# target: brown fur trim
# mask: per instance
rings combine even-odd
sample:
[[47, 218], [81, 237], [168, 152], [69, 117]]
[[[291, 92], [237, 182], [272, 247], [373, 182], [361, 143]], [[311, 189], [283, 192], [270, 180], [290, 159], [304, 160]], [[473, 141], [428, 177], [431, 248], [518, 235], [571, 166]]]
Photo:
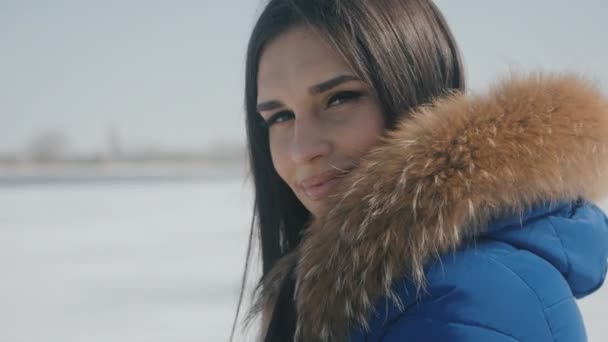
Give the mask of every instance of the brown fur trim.
[[580, 196], [590, 199], [606, 194], [606, 183], [602, 181], [601, 172], [608, 169], [608, 103], [595, 88], [576, 76], [535, 74], [527, 77], [513, 76], [497, 85], [486, 95], [453, 95], [437, 100], [431, 105], [417, 108], [384, 137], [380, 145], [366, 154], [358, 167], [345, 177], [330, 200], [326, 212], [312, 222], [297, 250], [277, 266], [263, 285], [265, 293], [261, 297], [260, 306], [272, 307], [278, 284], [296, 260], [296, 307], [298, 314], [297, 334], [305, 341], [342, 341], [356, 324], [366, 327], [376, 300], [384, 295], [399, 305], [400, 301], [391, 291], [392, 282], [400, 277], [409, 277], [420, 290], [425, 288], [424, 266], [439, 255], [457, 249], [463, 240], [478, 235], [494, 215], [521, 213], [526, 208], [540, 202], [555, 202]]

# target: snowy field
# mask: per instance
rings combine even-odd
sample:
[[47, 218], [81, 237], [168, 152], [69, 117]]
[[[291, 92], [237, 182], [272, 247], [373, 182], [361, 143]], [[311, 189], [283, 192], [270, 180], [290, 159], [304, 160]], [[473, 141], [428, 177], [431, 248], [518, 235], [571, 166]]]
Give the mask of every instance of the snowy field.
[[[244, 261], [250, 221], [252, 197], [249, 184], [237, 177], [225, 179], [95, 183], [87, 182], [9, 186], [3, 185], [0, 190], [0, 342], [98, 342], [157, 342], [204, 342], [227, 341], [232, 323]], [[590, 341], [608, 341], [608, 327], [603, 318], [608, 312], [608, 286], [604, 286], [599, 292], [579, 302], [586, 322]], [[248, 340], [241, 335], [238, 340]]]

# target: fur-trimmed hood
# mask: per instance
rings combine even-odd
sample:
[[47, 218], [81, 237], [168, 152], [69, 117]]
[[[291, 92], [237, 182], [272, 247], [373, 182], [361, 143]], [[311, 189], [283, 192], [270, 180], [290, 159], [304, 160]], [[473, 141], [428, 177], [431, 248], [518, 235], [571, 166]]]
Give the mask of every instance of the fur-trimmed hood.
[[342, 341], [354, 326], [366, 326], [376, 300], [383, 296], [399, 302], [391, 288], [394, 281], [402, 277], [409, 279], [421, 290], [425, 287], [424, 266], [441, 255], [458, 249], [464, 241], [480, 235], [496, 217], [516, 216], [538, 203], [555, 203], [580, 197], [594, 201], [605, 195], [607, 187], [601, 172], [608, 172], [608, 102], [592, 85], [576, 76], [535, 74], [527, 77], [513, 76], [499, 83], [484, 95], [454, 94], [415, 109], [382, 139], [381, 144], [366, 154], [356, 169], [346, 175], [329, 201], [326, 212], [311, 222], [299, 247], [281, 259], [265, 278], [254, 311], [262, 311], [266, 326], [283, 277], [295, 266], [296, 287], [297, 333], [305, 341]]

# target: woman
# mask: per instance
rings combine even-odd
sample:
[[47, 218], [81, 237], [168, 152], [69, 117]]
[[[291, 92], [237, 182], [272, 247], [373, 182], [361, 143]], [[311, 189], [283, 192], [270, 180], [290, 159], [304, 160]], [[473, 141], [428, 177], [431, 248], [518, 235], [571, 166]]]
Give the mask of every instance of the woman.
[[608, 219], [592, 201], [606, 194], [600, 173], [608, 168], [608, 105], [601, 95], [583, 80], [569, 75], [536, 75], [512, 77], [499, 83], [485, 95], [466, 95], [462, 64], [456, 44], [439, 10], [428, 0], [271, 0], [258, 20], [249, 43], [246, 71], [247, 131], [255, 195], [256, 238], [260, 239], [263, 269], [252, 317], [261, 312], [261, 341], [585, 341], [585, 329], [575, 300], [596, 291], [605, 279], [608, 250]]

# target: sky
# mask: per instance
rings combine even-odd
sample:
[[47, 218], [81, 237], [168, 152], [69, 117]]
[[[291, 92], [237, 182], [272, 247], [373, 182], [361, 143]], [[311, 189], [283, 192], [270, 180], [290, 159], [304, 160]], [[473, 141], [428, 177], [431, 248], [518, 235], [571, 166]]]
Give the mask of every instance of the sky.
[[[54, 130], [64, 131], [75, 150], [104, 150], [111, 130], [118, 132], [124, 145], [157, 145], [173, 148], [204, 148], [224, 142], [245, 143], [243, 96], [245, 50], [250, 32], [265, 2], [260, 0], [185, 1], [99, 0], [0, 0], [0, 152], [24, 151], [32, 137]], [[608, 91], [608, 45], [605, 38], [608, 3], [604, 0], [583, 0], [575, 2], [568, 0], [471, 0], [467, 1], [437, 0], [436, 4], [443, 12], [463, 53], [469, 88], [480, 92], [506, 72], [538, 70], [579, 72]]]

